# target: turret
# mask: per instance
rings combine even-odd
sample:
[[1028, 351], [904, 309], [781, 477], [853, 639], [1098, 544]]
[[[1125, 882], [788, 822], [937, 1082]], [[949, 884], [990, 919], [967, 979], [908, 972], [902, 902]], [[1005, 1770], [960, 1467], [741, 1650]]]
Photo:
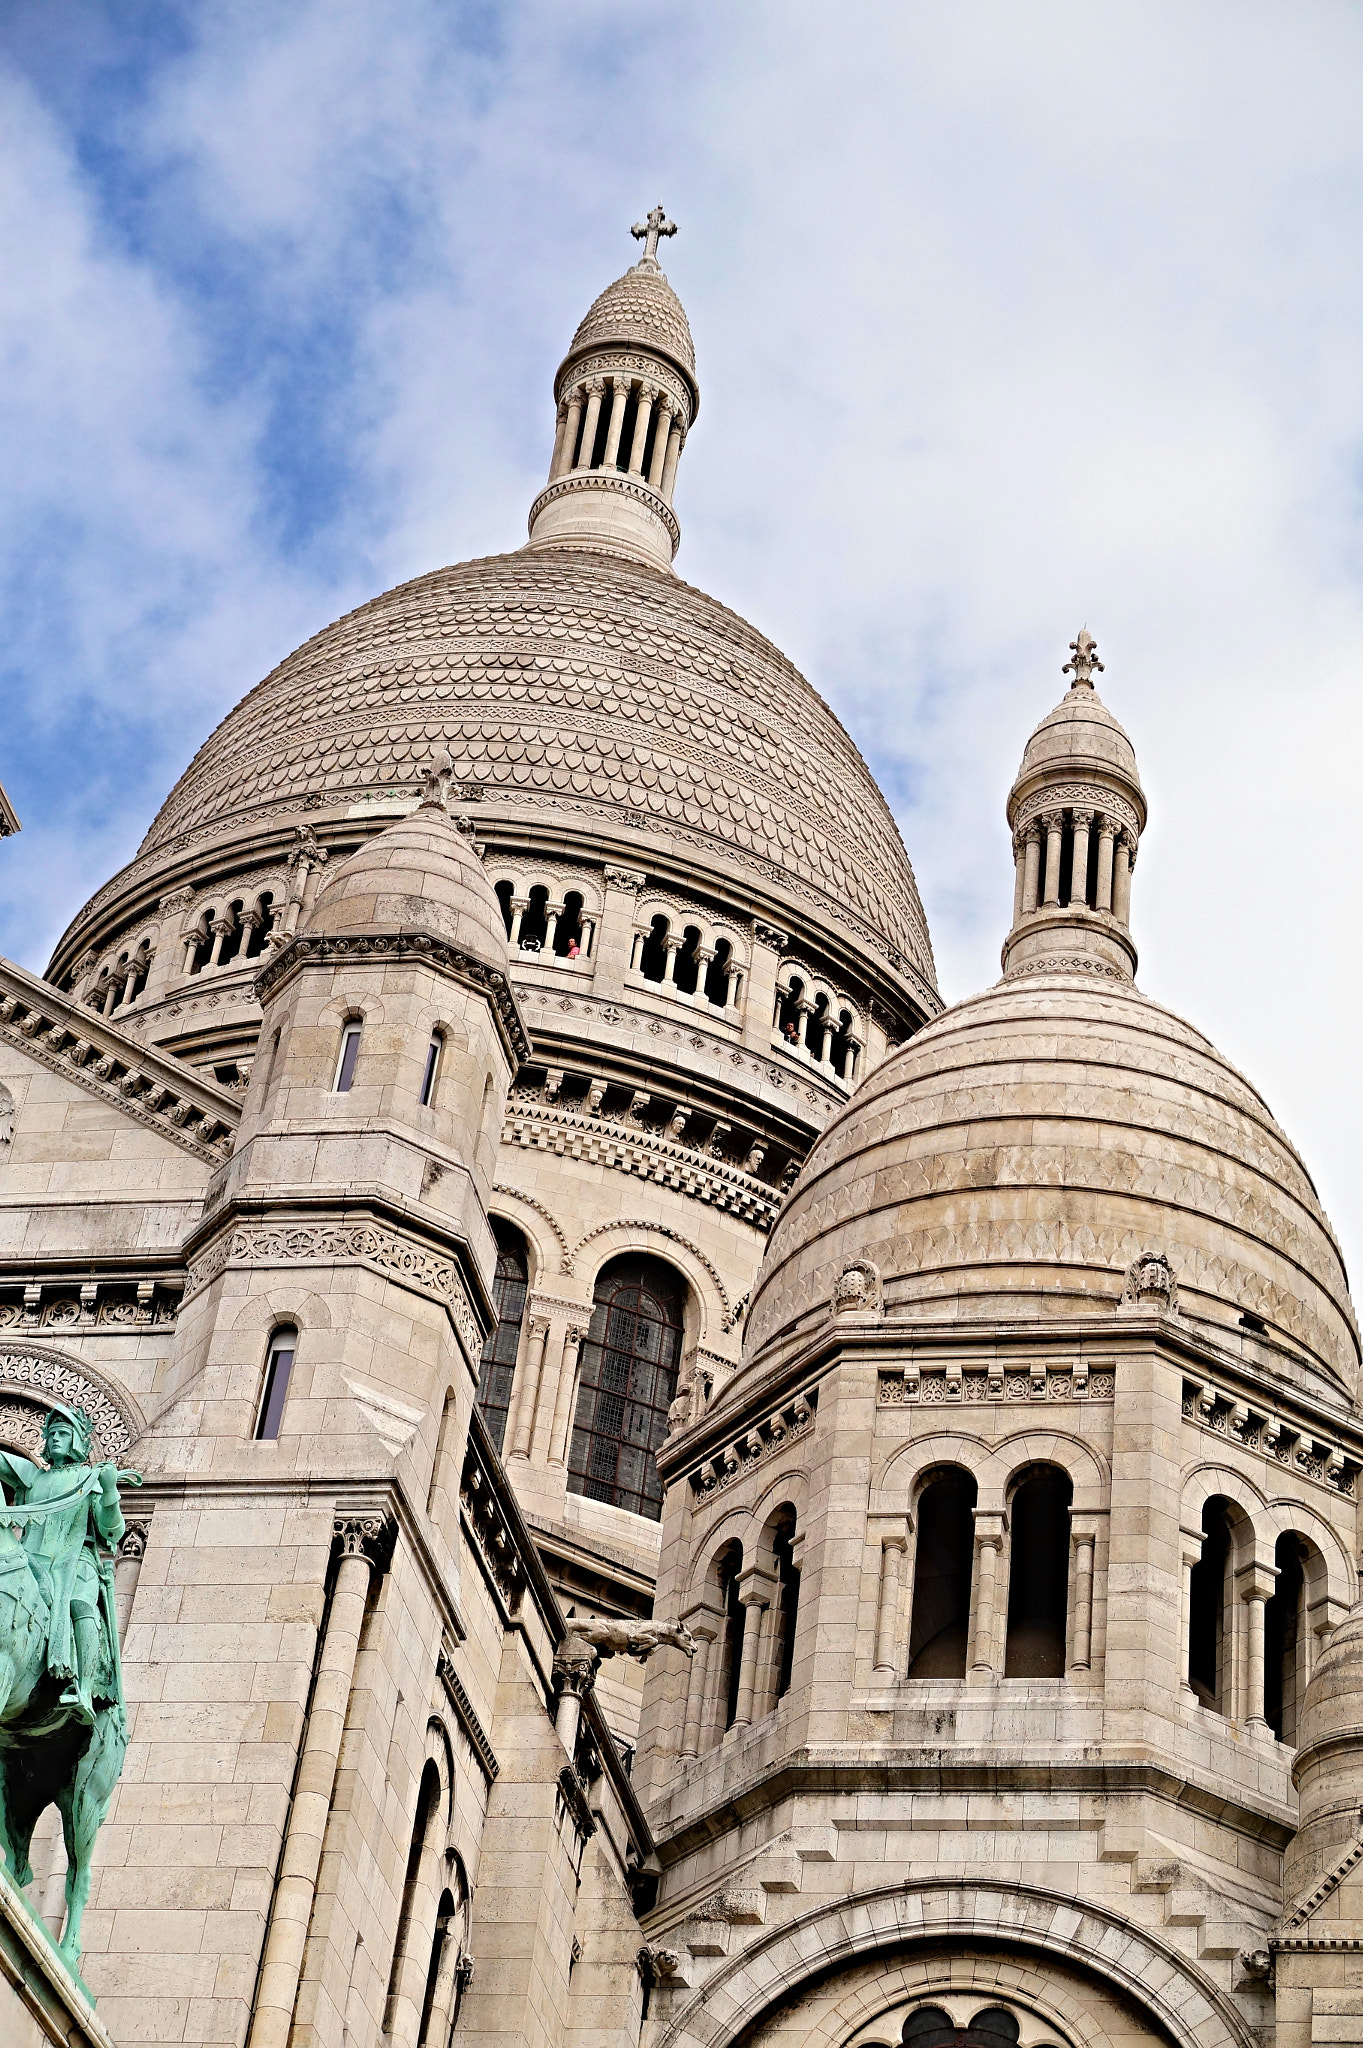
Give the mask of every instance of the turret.
[[641, 260], [599, 295], [579, 326], [556, 378], [557, 428], [547, 484], [530, 508], [530, 547], [569, 547], [622, 555], [668, 570], [681, 539], [672, 503], [680, 451], [700, 406], [693, 343], [686, 315], [657, 259], [658, 240], [677, 232], [660, 205], [631, 231], [646, 244]]
[[1032, 734], [1008, 799], [1007, 814], [1013, 838], [1016, 873], [1013, 922], [1001, 956], [1005, 975], [1076, 968], [1129, 981], [1134, 975], [1138, 955], [1129, 930], [1131, 873], [1147, 810], [1131, 742], [1097, 694], [1092, 677], [1103, 670], [1092, 635], [1082, 628], [1063, 671], [1074, 678], [1067, 695]]

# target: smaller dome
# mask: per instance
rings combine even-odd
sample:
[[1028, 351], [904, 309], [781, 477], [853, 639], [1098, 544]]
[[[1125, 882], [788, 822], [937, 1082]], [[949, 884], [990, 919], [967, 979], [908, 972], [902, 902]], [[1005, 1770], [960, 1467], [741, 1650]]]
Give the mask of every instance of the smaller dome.
[[1028, 782], [1042, 770], [1059, 767], [1075, 773], [1105, 770], [1141, 790], [1134, 749], [1124, 729], [1093, 688], [1076, 686], [1040, 723], [1027, 742], [1017, 779], [1017, 786]]
[[686, 314], [661, 267], [646, 257], [601, 292], [579, 325], [565, 361], [570, 362], [590, 348], [614, 344], [647, 348], [671, 358], [688, 376], [694, 386], [696, 368], [694, 346]]
[[1332, 1633], [1318, 1659], [1303, 1698], [1297, 1734], [1298, 1747], [1292, 1775], [1300, 1797], [1300, 1829], [1286, 1852], [1285, 1897], [1290, 1908], [1357, 1840], [1361, 1774], [1363, 1770], [1363, 1604], [1356, 1605]]
[[505, 969], [509, 960], [501, 907], [471, 841], [438, 802], [423, 802], [416, 811], [372, 836], [334, 870], [320, 891], [305, 928], [312, 933], [331, 935], [422, 929], [463, 949], [481, 961]]

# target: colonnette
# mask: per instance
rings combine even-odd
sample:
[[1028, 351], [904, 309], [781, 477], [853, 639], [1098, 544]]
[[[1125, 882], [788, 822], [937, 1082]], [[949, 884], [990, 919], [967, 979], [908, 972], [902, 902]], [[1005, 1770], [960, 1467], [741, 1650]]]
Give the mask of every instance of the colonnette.
[[[423, 575], [322, 631], [245, 697], [189, 765], [131, 863], [80, 911], [41, 978], [0, 965], [0, 1440], [29, 1454], [51, 1399], [88, 1410], [99, 1451], [147, 1474], [117, 1564], [132, 1731], [127, 1767], [97, 1853], [81, 1999], [0, 1893], [0, 1958], [28, 2039], [330, 2048], [487, 2042], [1009, 2048], [1361, 2041], [1363, 1612], [1356, 1611], [1359, 1338], [1339, 1251], [1305, 1168], [1254, 1089], [1191, 1027], [1136, 990], [1131, 878], [1148, 811], [1130, 741], [1098, 695], [1095, 641], [1076, 636], [1063, 700], [1032, 734], [1008, 803], [1017, 875], [999, 985], [944, 1011], [914, 876], [883, 797], [828, 706], [761, 634], [675, 577], [675, 484], [700, 401], [689, 323], [657, 257], [673, 225], [655, 208], [639, 261], [592, 304], [557, 375], [554, 451], [520, 551]], [[49, 1824], [30, 1904], [53, 1915], [64, 1861]]]

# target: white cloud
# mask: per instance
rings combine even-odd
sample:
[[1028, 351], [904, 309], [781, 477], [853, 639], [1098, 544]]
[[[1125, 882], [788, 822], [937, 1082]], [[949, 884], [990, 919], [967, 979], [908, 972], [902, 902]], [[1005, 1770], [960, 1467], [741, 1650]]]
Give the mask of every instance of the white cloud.
[[1346, 5], [936, 5], [538, 6], [481, 13], [409, 0], [381, 9], [332, 1], [269, 14], [245, 4], [199, 8], [193, 45], [159, 62], [107, 118], [122, 169], [82, 169], [68, 110], [59, 121], [14, 74], [6, 84], [0, 204], [21, 301], [4, 334], [14, 466], [0, 480], [0, 514], [33, 605], [9, 657], [28, 698], [79, 692], [120, 732], [147, 735], [115, 793], [93, 759], [61, 767], [0, 861], [13, 889], [6, 947], [30, 958], [144, 824], [199, 733], [294, 640], [359, 596], [437, 561], [516, 544], [549, 450], [551, 372], [586, 301], [630, 260], [627, 223], [659, 196], [683, 226], [666, 259], [697, 331], [704, 405], [682, 472], [683, 572], [771, 632], [846, 714], [892, 790], [928, 903], [945, 991], [959, 995], [993, 977], [1011, 887], [1001, 805], [1027, 733], [1060, 695], [1066, 642], [1086, 619], [1106, 659], [1105, 694], [1135, 739], [1153, 808], [1134, 893], [1145, 986], [1202, 1025], [1260, 1085], [1305, 1153], [1349, 1242], [1363, 1244], [1352, 1020], [1360, 995], [1352, 820], [1363, 642], [1358, 494], [1363, 422], [1363, 144], [1355, 109], [1363, 20]]

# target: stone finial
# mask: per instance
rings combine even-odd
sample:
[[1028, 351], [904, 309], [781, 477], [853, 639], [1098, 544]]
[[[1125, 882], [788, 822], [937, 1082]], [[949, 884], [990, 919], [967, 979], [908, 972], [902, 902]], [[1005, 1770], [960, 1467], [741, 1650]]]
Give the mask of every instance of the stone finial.
[[419, 808], [429, 808], [446, 811], [449, 786], [453, 776], [453, 763], [448, 751], [442, 749], [432, 757], [431, 763], [423, 773], [420, 779], [421, 798]]
[[1153, 1308], [1161, 1312], [1173, 1314], [1177, 1309], [1177, 1278], [1171, 1262], [1163, 1252], [1147, 1250], [1141, 1253], [1129, 1266], [1122, 1297], [1122, 1307]]
[[1072, 688], [1093, 686], [1092, 678], [1095, 672], [1104, 672], [1104, 665], [1097, 657], [1097, 642], [1084, 625], [1070, 648], [1073, 659], [1062, 667], [1062, 674], [1073, 673]]
[[668, 219], [661, 205], [657, 205], [648, 214], [644, 222], [636, 223], [630, 231], [634, 239], [645, 240], [645, 250], [640, 262], [656, 262], [659, 238], [673, 236], [677, 231], [676, 224]]

